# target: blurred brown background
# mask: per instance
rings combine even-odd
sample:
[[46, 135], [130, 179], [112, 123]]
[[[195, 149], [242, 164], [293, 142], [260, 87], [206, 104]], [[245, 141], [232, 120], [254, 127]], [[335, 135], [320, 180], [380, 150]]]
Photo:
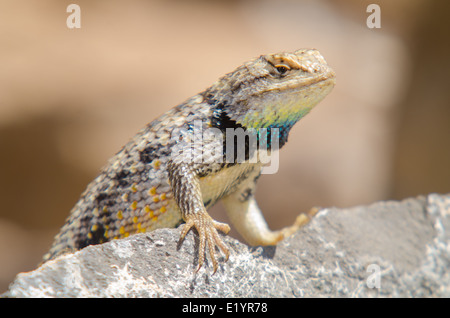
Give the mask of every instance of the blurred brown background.
[[[280, 168], [278, 174], [262, 176], [257, 197], [271, 227], [278, 228], [290, 224], [298, 213], [314, 206], [335, 206], [344, 207], [435, 192], [450, 193], [450, 55], [449, 26], [450, 2], [441, 0], [364, 1], [360, 0], [320, 1], [237, 1], [183, 1], [179, 0], [141, 1], [9, 0], [0, 2], [0, 292], [4, 291], [18, 272], [34, 269], [81, 193], [110, 156], [149, 121], [208, 86], [219, 77], [249, 59], [264, 53], [309, 47], [318, 48], [337, 73], [337, 84], [333, 92], [292, 130], [288, 144], [280, 153]], [[371, 2], [381, 5], [381, 29], [368, 29], [366, 8]], [[66, 8], [71, 2], [81, 6], [81, 29], [68, 29]], [[218, 205], [212, 213], [214, 217], [226, 221]]]

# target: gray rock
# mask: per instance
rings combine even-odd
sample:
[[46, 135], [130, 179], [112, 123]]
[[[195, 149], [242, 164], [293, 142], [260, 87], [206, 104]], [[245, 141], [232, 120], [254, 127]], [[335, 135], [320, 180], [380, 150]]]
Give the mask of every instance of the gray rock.
[[322, 210], [306, 227], [275, 247], [250, 247], [226, 236], [224, 240], [231, 249], [230, 259], [226, 263], [222, 262], [217, 273], [211, 276], [211, 264], [206, 264], [199, 272], [195, 273], [198, 241], [195, 235], [189, 234], [181, 246], [177, 246], [180, 229], [163, 229], [95, 246], [90, 246], [74, 254], [66, 255], [45, 264], [31, 272], [19, 274], [3, 296], [12, 297], [450, 297], [450, 195], [431, 194], [426, 197], [420, 197], [399, 202], [390, 201], [348, 209], [329, 208]]

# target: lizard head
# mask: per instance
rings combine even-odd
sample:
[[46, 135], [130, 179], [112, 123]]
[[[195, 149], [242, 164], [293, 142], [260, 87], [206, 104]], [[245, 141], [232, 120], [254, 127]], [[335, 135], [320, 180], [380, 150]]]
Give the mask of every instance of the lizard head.
[[216, 100], [224, 99], [223, 104], [227, 105], [222, 109], [230, 119], [243, 127], [256, 129], [276, 127], [283, 128], [288, 131], [298, 120], [304, 116], [330, 92], [335, 83], [335, 74], [318, 51], [313, 49], [302, 49], [291, 53], [280, 53], [263, 55], [244, 64], [233, 72], [226, 75], [214, 84], [212, 88], [216, 93]]

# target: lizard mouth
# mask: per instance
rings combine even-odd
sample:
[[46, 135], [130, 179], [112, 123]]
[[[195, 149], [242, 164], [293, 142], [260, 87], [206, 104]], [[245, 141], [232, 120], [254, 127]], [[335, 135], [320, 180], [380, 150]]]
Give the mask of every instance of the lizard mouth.
[[334, 71], [326, 65], [322, 65], [320, 69], [313, 74], [309, 73], [304, 76], [295, 77], [279, 83], [269, 88], [254, 101], [255, 107], [259, 107], [259, 111], [254, 113], [248, 113], [244, 115], [241, 124], [248, 127], [253, 128], [273, 126], [292, 126], [305, 115], [330, 93], [334, 86], [336, 81], [336, 75]]
[[275, 85], [266, 90], [266, 92], [276, 91], [295, 90], [306, 90], [311, 88], [314, 86], [334, 86], [336, 82], [336, 74], [331, 68], [327, 66], [326, 69], [322, 69], [321, 71], [317, 73], [312, 76], [304, 77], [299, 78], [301, 79], [293, 79], [286, 82]]
[[320, 83], [327, 85], [335, 85], [335, 73], [317, 49], [301, 49], [291, 53], [280, 54], [278, 53], [265, 55], [261, 57], [267, 64], [267, 70], [272, 78], [270, 85], [267, 86], [265, 90], [267, 92], [273, 91], [296, 90], [300, 88], [308, 89], [311, 86]]
[[335, 85], [336, 81], [336, 75], [334, 71], [331, 68], [327, 67], [326, 71], [321, 74], [321, 76], [315, 77], [311, 77], [308, 81], [303, 84], [304, 87], [319, 86], [329, 86], [333, 87]]

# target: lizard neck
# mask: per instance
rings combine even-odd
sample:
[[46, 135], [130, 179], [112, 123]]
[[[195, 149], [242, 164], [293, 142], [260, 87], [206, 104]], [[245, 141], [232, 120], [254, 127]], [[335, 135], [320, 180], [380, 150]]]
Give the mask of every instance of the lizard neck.
[[[292, 120], [281, 123], [273, 123], [258, 127], [250, 127], [241, 123], [226, 111], [229, 107], [228, 103], [224, 101], [219, 102], [211, 99], [207, 101], [211, 106], [213, 111], [212, 114], [211, 126], [220, 129], [226, 137], [226, 129], [235, 129], [242, 128], [247, 133], [256, 135], [258, 148], [262, 142], [265, 144], [268, 150], [277, 150], [284, 146], [287, 141], [290, 130], [297, 121], [298, 120]], [[279, 140], [273, 140], [273, 138], [277, 138]]]

